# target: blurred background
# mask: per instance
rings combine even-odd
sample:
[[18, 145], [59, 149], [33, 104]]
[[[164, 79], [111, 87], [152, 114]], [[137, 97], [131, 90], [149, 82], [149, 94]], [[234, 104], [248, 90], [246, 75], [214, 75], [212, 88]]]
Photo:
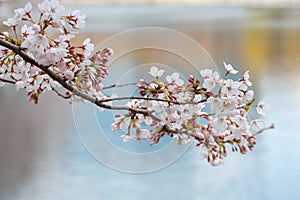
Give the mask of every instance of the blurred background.
[[[204, 161], [198, 159], [198, 149], [192, 146], [181, 158], [172, 165], [157, 172], [137, 175], [118, 172], [103, 165], [93, 158], [85, 149], [78, 137], [72, 116], [72, 107], [65, 101], [50, 93], [42, 96], [38, 105], [27, 102], [25, 91], [16, 92], [12, 85], [0, 89], [0, 199], [11, 200], [85, 199], [89, 200], [100, 199], [215, 199], [299, 199], [300, 155], [300, 22], [300, 0], [268, 0], [262, 1], [238, 0], [185, 0], [88, 0], [66, 0], [62, 1], [68, 10], [79, 9], [87, 14], [87, 25], [76, 42], [82, 42], [86, 37], [90, 37], [93, 43], [98, 43], [117, 33], [130, 29], [151, 26], [169, 28], [183, 33], [194, 39], [205, 48], [217, 65], [222, 67], [222, 61], [230, 62], [240, 71], [250, 70], [257, 99], [265, 99], [273, 108], [264, 119], [266, 124], [276, 122], [276, 129], [266, 132], [257, 138], [257, 147], [246, 155], [234, 154], [225, 159], [225, 165], [213, 168]], [[118, 65], [127, 69], [138, 64], [154, 62], [158, 55], [154, 52], [141, 51], [129, 54], [122, 62], [114, 62], [115, 69], [109, 78], [112, 82], [118, 78], [114, 73], [118, 71]], [[0, 1], [1, 21], [13, 15], [13, 10], [26, 3], [22, 1], [5, 1]], [[192, 72], [191, 67], [178, 64], [177, 68], [188, 74]], [[168, 55], [161, 55], [160, 59], [168, 60]], [[151, 39], [151, 35], [146, 35], [147, 39]], [[1, 25], [1, 31], [6, 30]], [[105, 131], [109, 134], [109, 128]]]

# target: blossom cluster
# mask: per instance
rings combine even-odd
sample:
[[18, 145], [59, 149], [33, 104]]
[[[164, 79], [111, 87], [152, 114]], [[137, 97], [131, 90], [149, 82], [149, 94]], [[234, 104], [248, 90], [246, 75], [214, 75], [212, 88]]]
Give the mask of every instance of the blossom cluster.
[[[85, 16], [78, 9], [69, 14], [58, 0], [45, 0], [38, 5], [38, 14], [37, 21], [33, 15], [31, 3], [27, 3], [24, 8], [16, 9], [14, 17], [10, 18], [2, 23], [11, 28], [12, 33], [4, 32], [0, 33], [0, 43], [4, 46], [0, 48], [0, 87], [7, 83], [15, 84], [17, 90], [22, 88], [27, 91], [28, 99], [37, 103], [40, 95], [47, 90], [51, 90], [64, 98], [85, 100], [95, 103], [100, 109], [125, 110], [125, 114], [119, 114], [115, 116], [112, 125], [114, 131], [123, 130], [127, 133], [122, 136], [124, 142], [135, 140], [149, 140], [151, 145], [159, 143], [160, 139], [167, 135], [176, 139], [179, 144], [189, 144], [195, 142], [200, 149], [201, 157], [206, 158], [209, 163], [214, 166], [223, 163], [223, 159], [227, 154], [227, 147], [231, 146], [232, 151], [238, 151], [243, 154], [254, 147], [256, 135], [266, 129], [260, 119], [254, 116], [264, 115], [269, 106], [262, 101], [256, 103], [248, 70], [237, 81], [229, 77], [236, 77], [238, 73], [230, 64], [223, 63], [226, 71], [223, 77], [218, 73], [210, 69], [201, 70], [199, 76], [190, 76], [185, 81], [177, 72], [164, 76], [165, 71], [154, 66], [150, 69], [149, 73], [153, 78], [149, 81], [142, 79], [136, 84], [140, 96], [120, 97], [107, 95], [103, 90], [117, 86], [103, 86], [103, 80], [108, 74], [109, 56], [113, 53], [111, 49], [107, 48], [92, 54], [94, 47], [89, 38], [85, 39], [81, 45], [73, 45], [71, 41], [85, 25]], [[126, 105], [118, 106], [111, 104], [115, 100], [130, 100]], [[250, 113], [256, 109], [256, 114]]]
[[[258, 115], [264, 115], [269, 106], [262, 101], [255, 105], [254, 94], [253, 90], [248, 89], [252, 84], [249, 79], [249, 71], [246, 71], [240, 79], [236, 80], [227, 77], [231, 74], [239, 73], [229, 64], [224, 63], [226, 71], [225, 77], [221, 79], [220, 74], [210, 69], [201, 70], [198, 78], [191, 75], [185, 82], [177, 72], [168, 75], [163, 79], [164, 70], [158, 68], [154, 66], [151, 68], [149, 74], [153, 75], [153, 80], [149, 82], [142, 80], [137, 85], [140, 95], [148, 98], [140, 100], [134, 100], [127, 105], [135, 109], [143, 109], [149, 111], [147, 114], [141, 114], [130, 111], [123, 115], [116, 115], [112, 127], [115, 132], [124, 129], [127, 133], [122, 136], [124, 141], [147, 139], [151, 141], [150, 144], [156, 144], [163, 136], [168, 135], [177, 139], [178, 144], [196, 142], [196, 146], [200, 147], [201, 157], [206, 158], [209, 163], [215, 166], [223, 163], [223, 159], [227, 154], [226, 146], [230, 145], [233, 151], [238, 151], [243, 154], [254, 147], [255, 143], [255, 135], [265, 128], [261, 119], [253, 118], [253, 115], [249, 114], [251, 107], [255, 108]], [[151, 128], [146, 130], [141, 128], [144, 123]]]
[[[78, 10], [68, 13], [58, 0], [46, 0], [38, 5], [38, 20], [34, 19], [31, 3], [27, 3], [24, 8], [16, 9], [14, 17], [10, 18], [3, 22], [7, 26], [12, 28], [14, 36], [7, 32], [0, 33], [0, 38], [18, 46], [39, 64], [47, 67], [70, 84], [78, 88], [89, 95], [96, 96], [98, 91], [101, 87], [103, 78], [107, 75], [108, 56], [113, 53], [109, 48], [95, 53], [92, 57], [91, 52], [95, 49], [89, 38], [85, 39], [81, 45], [72, 45], [71, 41], [85, 25], [85, 15]], [[60, 86], [45, 73], [30, 63], [26, 62], [18, 55], [14, 52], [1, 46], [0, 51], [0, 78], [15, 82], [16, 89], [25, 88], [28, 93], [29, 100], [33, 100], [37, 103], [39, 95], [46, 90], [53, 90], [58, 92], [57, 88]], [[71, 97], [71, 92], [67, 92], [63, 95], [67, 97]], [[50, 36], [55, 34], [55, 38]]]

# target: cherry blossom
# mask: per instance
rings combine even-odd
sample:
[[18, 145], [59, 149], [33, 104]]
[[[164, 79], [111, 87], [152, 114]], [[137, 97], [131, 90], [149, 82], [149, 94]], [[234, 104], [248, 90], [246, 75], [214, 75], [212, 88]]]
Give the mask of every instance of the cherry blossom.
[[40, 4], [38, 5], [40, 13], [42, 13], [45, 19], [50, 17], [55, 22], [59, 22], [61, 17], [61, 16], [66, 14], [66, 10], [65, 10], [64, 6], [61, 5], [58, 0], [45, 0]]
[[249, 72], [250, 71], [246, 71], [243, 76], [243, 80], [247, 86], [252, 86], [252, 84], [249, 80], [250, 77]]
[[266, 111], [268, 111], [271, 107], [270, 105], [266, 104], [264, 100], [261, 100], [258, 104], [256, 108], [258, 114], [262, 115], [266, 115]]
[[[246, 153], [254, 148], [256, 135], [267, 129], [274, 128], [274, 124], [266, 128], [262, 120], [253, 118], [252, 111], [255, 107], [258, 114], [263, 115], [271, 108], [263, 101], [259, 101], [256, 107], [254, 91], [250, 89], [251, 85], [249, 71], [246, 71], [242, 77], [238, 78], [238, 72], [231, 64], [223, 63], [226, 71], [224, 75], [210, 69], [202, 69], [199, 76], [190, 75], [187, 79], [181, 78], [178, 72], [167, 74], [165, 79], [161, 78], [168, 71], [152, 66], [148, 73], [152, 76], [150, 80], [140, 79], [139, 83], [115, 84], [108, 86], [102, 81], [109, 76], [109, 57], [113, 54], [113, 50], [109, 48], [94, 52], [94, 46], [90, 38], [84, 39], [81, 45], [75, 45], [71, 42], [85, 25], [85, 15], [78, 10], [68, 13], [58, 0], [45, 0], [38, 5], [39, 17], [32, 16], [33, 10], [32, 5], [28, 3], [22, 8], [15, 10], [15, 16], [3, 22], [6, 26], [10, 27], [14, 34], [6, 32], [0, 33], [0, 62], [0, 86], [14, 83], [16, 90], [24, 89], [27, 93], [28, 100], [38, 104], [40, 96], [46, 91], [51, 91], [70, 102], [94, 103], [101, 110], [105, 109], [118, 110], [121, 114], [116, 114], [111, 125], [111, 130], [126, 132], [121, 137], [124, 142], [133, 142], [139, 140], [148, 140], [150, 145], [155, 145], [164, 137], [172, 137], [179, 145], [194, 144], [199, 147], [200, 157], [206, 159], [213, 167], [224, 163], [223, 159], [227, 156], [228, 148], [235, 152]], [[120, 96], [116, 94], [109, 94], [106, 90], [117, 87], [123, 87], [135, 85], [140, 95], [136, 96]], [[22, 37], [18, 38], [13, 37], [18, 31]], [[233, 74], [232, 78], [228, 78], [228, 74]], [[128, 101], [120, 104], [120, 100]]]
[[19, 21], [26, 20], [28, 19], [29, 21], [31, 18], [32, 5], [29, 1], [25, 6], [24, 8], [20, 8], [15, 10], [15, 14], [14, 18]]
[[178, 86], [182, 86], [184, 83], [184, 81], [179, 78], [179, 73], [175, 72], [176, 73], [172, 73], [172, 75], [168, 75], [166, 78], [167, 82], [171, 84], [174, 83], [178, 85]]
[[71, 25], [72, 28], [77, 29], [82, 29], [85, 25], [85, 18], [87, 17], [78, 10], [73, 11], [69, 16], [67, 16], [68, 23]]
[[252, 129], [255, 131], [259, 131], [263, 129], [264, 127], [263, 122], [259, 119], [254, 119], [256, 120], [252, 120], [250, 124]]
[[151, 75], [154, 77], [161, 77], [163, 75], [164, 71], [165, 70], [160, 69], [156, 68], [158, 67], [152, 66], [149, 73]]
[[221, 92], [226, 95], [230, 97], [231, 96], [235, 95], [235, 96], [239, 94], [240, 93], [239, 88], [241, 84], [239, 83], [241, 82], [234, 81], [231, 79], [229, 79], [225, 81], [225, 85], [222, 87]]
[[90, 43], [90, 38], [87, 38], [83, 43], [83, 44], [82, 48], [84, 52], [84, 56], [85, 56], [87, 57], [91, 55], [91, 53], [94, 49], [94, 44]]
[[236, 74], [239, 72], [233, 68], [231, 64], [227, 64], [224, 62], [222, 63], [224, 64], [226, 71], [227, 69], [227, 73]]
[[3, 21], [3, 23], [4, 25], [13, 27], [18, 25], [18, 21], [14, 18], [9, 18], [5, 21]]

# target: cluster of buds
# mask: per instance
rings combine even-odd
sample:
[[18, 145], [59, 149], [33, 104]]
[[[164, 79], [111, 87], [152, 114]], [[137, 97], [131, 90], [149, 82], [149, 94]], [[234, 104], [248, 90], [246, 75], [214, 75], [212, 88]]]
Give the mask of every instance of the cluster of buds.
[[108, 48], [104, 48], [104, 49], [95, 53], [90, 59], [91, 63], [82, 70], [77, 72], [75, 79], [74, 79], [76, 87], [80, 89], [82, 91], [94, 97], [101, 98], [103, 97], [103, 94], [99, 91], [101, 91], [103, 87], [102, 80], [109, 74], [108, 67], [109, 62], [108, 57], [113, 54], [113, 53], [112, 49]]

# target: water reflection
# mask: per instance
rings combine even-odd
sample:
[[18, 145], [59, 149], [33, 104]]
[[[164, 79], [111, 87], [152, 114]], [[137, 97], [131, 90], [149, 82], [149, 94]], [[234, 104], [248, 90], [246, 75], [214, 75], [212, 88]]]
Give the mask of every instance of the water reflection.
[[[9, 88], [1, 90], [1, 109], [1, 113], [0, 159], [0, 199], [103, 199], [119, 199], [124, 197], [129, 199], [218, 199], [299, 199], [300, 195], [298, 189], [300, 172], [299, 171], [300, 164], [297, 160], [299, 156], [300, 132], [299, 120], [300, 116], [300, 61], [299, 57], [300, 47], [300, 13], [296, 10], [271, 10], [236, 7], [173, 7], [157, 6], [152, 8], [146, 7], [92, 7], [84, 7], [88, 16], [91, 15], [90, 24], [86, 30], [86, 35], [90, 35], [93, 41], [100, 41], [114, 33], [131, 28], [146, 26], [160, 26], [172, 28], [185, 33], [195, 39], [206, 48], [219, 67], [225, 59], [239, 67], [240, 72], [250, 68], [258, 98], [263, 97], [274, 107], [265, 120], [266, 123], [276, 122], [277, 128], [258, 137], [258, 146], [254, 151], [245, 156], [233, 154], [228, 157], [224, 166], [213, 169], [204, 162], [197, 159], [197, 149], [191, 148], [183, 157], [170, 167], [153, 174], [135, 175], [121, 173], [105, 167], [92, 158], [80, 143], [71, 120], [71, 109], [52, 94], [41, 99], [41, 105], [37, 107], [25, 102], [25, 94], [16, 94]], [[127, 58], [127, 67], [134, 62], [146, 63], [157, 55], [145, 51]], [[181, 69], [188, 73], [189, 68]], [[112, 71], [112, 79], [116, 78]], [[168, 55], [161, 55], [167, 59]]]

